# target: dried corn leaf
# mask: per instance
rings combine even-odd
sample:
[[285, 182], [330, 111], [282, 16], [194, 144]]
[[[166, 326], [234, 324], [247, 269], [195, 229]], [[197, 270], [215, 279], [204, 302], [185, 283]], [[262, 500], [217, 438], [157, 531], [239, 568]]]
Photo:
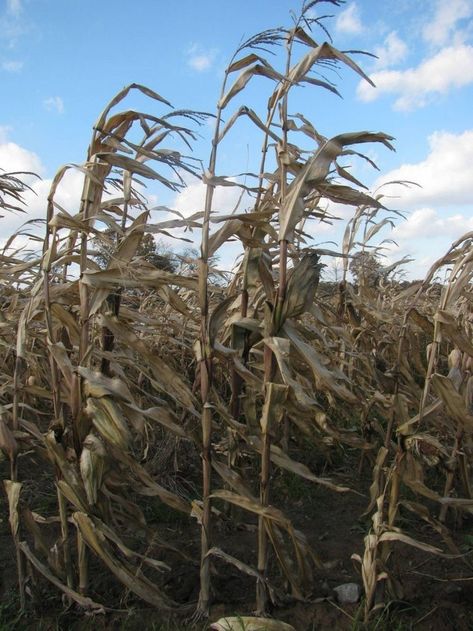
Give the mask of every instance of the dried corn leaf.
[[453, 314], [445, 310], [438, 310], [435, 315], [434, 319], [441, 324], [441, 328], [442, 334], [449, 338], [461, 351], [466, 353], [473, 358], [473, 345], [468, 336], [458, 325], [458, 320]]
[[121, 401], [132, 402], [133, 398], [128, 387], [124, 381], [117, 377], [108, 377], [99, 371], [94, 371], [82, 366], [78, 366], [77, 371], [84, 380], [84, 391], [86, 395], [94, 399], [98, 399], [107, 396], [111, 396]]
[[126, 558], [131, 559], [135, 558], [140, 559], [150, 567], [161, 572], [166, 571], [170, 571], [171, 569], [166, 563], [159, 561], [148, 556], [132, 550], [127, 546], [124, 543], [113, 529], [97, 517], [94, 516], [90, 518], [93, 523], [95, 528], [104, 536], [115, 544], [125, 556]]
[[411, 512], [417, 515], [426, 522], [437, 532], [441, 535], [452, 554], [457, 555], [461, 554], [460, 550], [454, 542], [447, 527], [431, 515], [427, 507], [420, 503], [405, 500], [401, 500], [400, 505], [404, 507]]
[[81, 595], [60, 581], [57, 577], [53, 575], [47, 567], [39, 561], [35, 555], [31, 551], [27, 543], [24, 541], [20, 543], [20, 548], [35, 569], [60, 590], [69, 598], [75, 602], [86, 611], [94, 612], [94, 614], [105, 613], [105, 607], [97, 603], [90, 598]]
[[80, 457], [80, 472], [89, 504], [92, 506], [96, 504], [98, 493], [102, 485], [104, 472], [106, 465], [106, 452], [102, 441], [96, 436], [92, 434], [88, 434], [84, 440]]
[[224, 96], [220, 100], [218, 104], [219, 108], [223, 110], [237, 93], [243, 90], [253, 76], [264, 76], [273, 80], [280, 81], [284, 78], [266, 62], [259, 58], [258, 59], [264, 63], [256, 63], [252, 66], [246, 68], [238, 77], [234, 83]]
[[[42, 523], [48, 523], [47, 521], [43, 522], [41, 517], [31, 511], [27, 506], [23, 506], [21, 512], [23, 522], [33, 538], [35, 550], [40, 551], [47, 559], [49, 550], [46, 540], [43, 536], [37, 522]], [[59, 521], [58, 517], [54, 518]]]
[[[120, 268], [97, 271], [88, 270], [83, 273], [82, 280], [85, 284], [92, 287], [101, 288], [114, 289], [116, 285], [128, 288], [159, 287], [165, 285], [174, 285], [195, 290], [197, 289], [197, 280], [193, 277], [170, 273], [160, 269], [145, 267], [147, 268], [136, 268], [130, 269], [130, 266], [124, 266]], [[100, 305], [97, 300], [97, 310]]]
[[398, 531], [386, 531], [381, 534], [379, 538], [379, 543], [390, 541], [397, 541], [411, 546], [426, 552], [442, 556], [444, 556], [442, 550], [436, 547], [419, 541], [407, 535]]
[[370, 502], [367, 508], [362, 515], [368, 515], [374, 508], [378, 499], [384, 491], [383, 492], [385, 474], [384, 469], [385, 464], [389, 451], [383, 446], [381, 446], [378, 452], [375, 464], [373, 468], [373, 481], [370, 487]]
[[421, 314], [417, 309], [412, 308], [409, 312], [409, 318], [430, 337], [433, 337], [434, 331], [434, 326], [430, 320], [425, 314]]
[[337, 60], [343, 63], [352, 69], [369, 83], [374, 86], [372, 81], [352, 59], [326, 42], [311, 49], [296, 65], [291, 68], [288, 78], [286, 90], [290, 85], [295, 84], [303, 80], [315, 64], [323, 60]]
[[227, 317], [227, 311], [229, 306], [235, 301], [235, 295], [230, 295], [220, 302], [210, 315], [208, 323], [208, 340], [211, 347], [215, 347], [217, 336], [223, 324]]
[[177, 292], [172, 289], [168, 285], [164, 285], [159, 287], [157, 293], [164, 301], [168, 305], [177, 312], [194, 321], [198, 321], [198, 316], [190, 309], [188, 304], [181, 298]]
[[265, 399], [260, 422], [261, 430], [263, 434], [269, 433], [274, 430], [276, 426], [280, 423], [285, 411], [285, 404], [288, 393], [288, 386], [271, 382], [267, 382], [265, 385]]
[[130, 415], [134, 413], [150, 420], [155, 421], [161, 425], [166, 429], [172, 432], [179, 437], [184, 438], [191, 439], [191, 437], [182, 426], [177, 423], [177, 418], [172, 412], [172, 411], [163, 407], [153, 407], [146, 409], [142, 409], [130, 403], [128, 404], [123, 404], [123, 409], [129, 411]]
[[134, 488], [139, 494], [151, 497], [159, 497], [162, 502], [174, 509], [189, 515], [191, 508], [190, 503], [176, 494], [163, 487], [153, 480], [146, 470], [130, 456], [122, 451], [114, 450], [114, 454], [117, 459], [141, 482], [142, 485], [134, 484]]
[[210, 497], [213, 498], [221, 499], [267, 519], [273, 520], [276, 523], [285, 529], [289, 531], [292, 527], [290, 520], [277, 508], [270, 506], [264, 506], [259, 502], [232, 492], [227, 490], [215, 490]]
[[78, 324], [72, 313], [56, 302], [53, 302], [50, 306], [50, 310], [53, 317], [61, 323], [66, 329], [70, 339], [73, 344], [78, 345], [79, 342], [80, 332]]
[[244, 616], [238, 616], [236, 617], [225, 617], [211, 624], [210, 628], [215, 631], [296, 631], [294, 627], [286, 623], [271, 619], [258, 617]]
[[226, 484], [227, 484], [240, 495], [246, 497], [251, 500], [256, 502], [258, 501], [254, 496], [242, 476], [228, 466], [223, 462], [216, 459], [217, 458], [212, 458], [212, 466]]
[[457, 391], [449, 378], [438, 374], [433, 374], [431, 380], [433, 388], [443, 401], [448, 412], [456, 421], [461, 428], [469, 432], [473, 432], [473, 416], [468, 413], [463, 397]]
[[94, 426], [102, 437], [111, 444], [116, 446], [125, 451], [128, 450], [131, 444], [131, 435], [125, 418], [121, 410], [112, 398], [108, 397], [103, 397], [99, 399], [94, 399], [90, 397], [87, 400], [86, 414], [91, 419]]
[[82, 482], [73, 463], [68, 460], [65, 452], [63, 446], [56, 441], [55, 435], [53, 429], [44, 436], [44, 443], [47, 449], [49, 455], [61, 472], [62, 479], [57, 480], [58, 485], [71, 503], [81, 510], [87, 511], [87, 502]]
[[[270, 460], [277, 466], [303, 478], [339, 493], [345, 493], [353, 490], [348, 487], [336, 485], [328, 478], [322, 478], [314, 475], [307, 466], [290, 458], [283, 450], [276, 445], [271, 445]], [[262, 448], [260, 437], [253, 436], [249, 436], [246, 441], [255, 448], [260, 453]]]
[[227, 72], [229, 73], [237, 71], [257, 62], [259, 62], [263, 64], [267, 63], [265, 59], [255, 53], [251, 53], [246, 56], [235, 61], [227, 67]]
[[304, 255], [300, 262], [295, 266], [290, 275], [288, 280], [285, 299], [281, 305], [277, 307], [274, 315], [277, 332], [287, 319], [300, 316], [305, 312], [309, 311], [314, 299], [315, 294], [319, 283], [320, 273], [322, 266], [319, 262], [319, 254], [312, 253]]
[[225, 125], [219, 136], [218, 140], [219, 144], [221, 141], [231, 128], [239, 117], [246, 116], [261, 130], [269, 137], [277, 143], [280, 142], [280, 138], [267, 126], [266, 126], [252, 109], [242, 105], [232, 116]]
[[58, 342], [54, 343], [49, 343], [49, 350], [61, 372], [66, 382], [68, 390], [72, 388], [72, 382], [73, 366], [68, 353], [62, 342]]
[[144, 343], [134, 332], [123, 324], [118, 318], [105, 316], [102, 314], [97, 317], [99, 325], [104, 326], [112, 332], [115, 337], [130, 347], [136, 352], [147, 362], [151, 369], [158, 385], [169, 395], [173, 397], [179, 404], [195, 413], [196, 401], [189, 388], [178, 374], [166, 363], [161, 360], [153, 353], [151, 348]]
[[[373, 142], [380, 142], [391, 148], [390, 141], [391, 137], [382, 133], [360, 132], [339, 135], [325, 142], [303, 168], [291, 184], [280, 211], [280, 220], [279, 241], [286, 240], [292, 242], [294, 238], [294, 231], [297, 224], [303, 218], [304, 210], [303, 198], [310, 190], [315, 189], [323, 185], [327, 189], [328, 185], [326, 181], [332, 163], [342, 153], [345, 146], [358, 143]], [[357, 203], [354, 199], [355, 192], [347, 187], [341, 187], [337, 200], [349, 203]], [[369, 204], [375, 203], [375, 207], [380, 204], [370, 198]], [[331, 189], [333, 196], [336, 189]]]
[[242, 572], [256, 579], [264, 582], [270, 594], [273, 603], [276, 604], [275, 590], [269, 583], [268, 579], [262, 576], [258, 571], [234, 557], [226, 553], [218, 547], [213, 547], [208, 551], [207, 556], [213, 556], [219, 558], [232, 565]]
[[128, 589], [153, 606], [157, 607], [164, 611], [176, 611], [180, 609], [179, 605], [170, 599], [163, 593], [156, 586], [143, 576], [138, 573], [129, 563], [115, 555], [106, 540], [105, 536], [89, 517], [85, 513], [75, 512], [73, 515], [73, 520], [79, 529], [82, 536], [87, 544], [92, 550], [105, 564], [108, 568]]
[[357, 399], [355, 395], [349, 391], [347, 387], [338, 381], [348, 381], [347, 377], [340, 371], [330, 370], [322, 363], [322, 359], [317, 351], [300, 337], [294, 327], [287, 322], [284, 326], [284, 332], [304, 359], [312, 371], [317, 385], [321, 389], [328, 389], [348, 402], [355, 403]]
[[22, 485], [20, 482], [9, 480], [3, 480], [4, 486], [8, 498], [9, 510], [9, 522], [13, 538], [17, 538], [19, 531], [19, 514], [18, 510], [19, 500]]

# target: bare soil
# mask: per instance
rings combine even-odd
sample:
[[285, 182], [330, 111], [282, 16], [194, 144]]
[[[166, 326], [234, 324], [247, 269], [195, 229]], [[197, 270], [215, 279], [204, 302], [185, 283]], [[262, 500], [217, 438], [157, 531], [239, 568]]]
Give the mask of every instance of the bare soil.
[[[356, 491], [342, 496], [284, 473], [275, 472], [273, 479], [273, 503], [282, 508], [306, 536], [320, 559], [323, 568], [314, 570], [312, 595], [304, 602], [288, 602], [274, 609], [272, 616], [293, 625], [297, 631], [370, 629], [387, 630], [409, 629], [436, 631], [465, 631], [473, 629], [473, 572], [465, 561], [473, 560], [469, 545], [473, 522], [464, 518], [462, 523], [453, 524], [454, 515], [450, 515], [453, 538], [465, 554], [464, 559], [436, 557], [404, 545], [398, 545], [390, 561], [391, 569], [404, 594], [380, 611], [366, 627], [362, 623], [362, 603], [351, 605], [337, 603], [333, 589], [341, 584], [351, 582], [362, 584], [359, 569], [351, 559], [353, 553], [363, 554], [363, 539], [370, 526], [369, 516], [362, 516], [368, 504], [369, 478], [364, 474], [357, 476], [357, 454], [345, 452], [339, 461], [323, 472], [337, 482], [348, 485]], [[31, 588], [26, 613], [20, 614], [16, 583], [15, 553], [9, 529], [7, 501], [3, 493], [0, 499], [0, 631], [15, 629], [85, 629], [174, 630], [192, 628], [187, 619], [167, 617], [144, 604], [123, 589], [96, 559], [91, 562], [91, 597], [113, 609], [105, 614], [91, 617], [64, 602], [55, 590], [41, 578]], [[146, 517], [158, 530], [160, 537], [167, 540], [194, 559], [194, 563], [180, 559], [177, 555], [157, 549], [152, 551], [154, 556], [166, 559], [172, 566], [172, 572], [157, 578], [162, 588], [175, 600], [182, 603], [194, 603], [198, 596], [198, 556], [200, 533], [195, 520], [175, 515], [156, 504], [150, 504], [145, 510]], [[216, 620], [225, 615], [251, 615], [255, 608], [254, 580], [217, 559], [213, 566], [213, 601], [210, 620]], [[234, 516], [237, 524], [225, 520], [215, 528], [213, 544], [250, 564], [255, 564], [254, 554], [257, 522], [238, 512]], [[46, 469], [33, 458], [23, 458], [20, 467], [20, 479], [25, 481], [24, 491], [32, 508], [43, 514], [55, 511], [55, 498]], [[423, 541], [446, 548], [428, 525], [409, 514], [401, 513], [399, 526]], [[4, 461], [0, 466], [2, 477], [8, 477], [7, 465]], [[275, 566], [271, 568], [276, 582], [282, 583]], [[192, 627], [198, 630], [209, 628], [206, 622]]]

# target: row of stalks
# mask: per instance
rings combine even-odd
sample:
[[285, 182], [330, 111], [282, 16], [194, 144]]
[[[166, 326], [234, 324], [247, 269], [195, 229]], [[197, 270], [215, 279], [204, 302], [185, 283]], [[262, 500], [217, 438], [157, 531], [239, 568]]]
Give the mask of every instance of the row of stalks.
[[[391, 137], [381, 132], [347, 132], [327, 139], [305, 115], [292, 113], [291, 98], [300, 87], [339, 93], [330, 78], [341, 66], [369, 81], [354, 59], [317, 35], [327, 36], [321, 19], [314, 17], [320, 2], [310, 1], [289, 27], [265, 31], [241, 43], [226, 69], [214, 119], [214, 133], [207, 169], [200, 173], [200, 161], [188, 154], [208, 113], [175, 108], [157, 93], [137, 83], [124, 88], [108, 105], [95, 124], [85, 163], [61, 168], [53, 180], [48, 199], [42, 252], [22, 253], [11, 237], [1, 255], [1, 342], [5, 352], [0, 387], [0, 447], [11, 463], [5, 484], [15, 547], [22, 609], [40, 575], [83, 609], [98, 612], [111, 608], [92, 585], [97, 561], [104, 565], [127, 592], [164, 612], [207, 617], [212, 600], [212, 563], [230, 563], [255, 580], [255, 606], [261, 616], [288, 599], [304, 601], [313, 591], [320, 553], [272, 500], [271, 471], [282, 469], [338, 494], [340, 503], [353, 489], [313, 470], [294, 456], [301, 444], [310, 445], [309, 463], [343, 448], [359, 451], [361, 468], [370, 467], [372, 480], [366, 514], [373, 518], [359, 561], [365, 592], [365, 617], [400, 593], [390, 563], [400, 542], [436, 555], [460, 554], [448, 527], [448, 511], [472, 511], [471, 472], [473, 417], [471, 278], [473, 272], [472, 233], [464, 236], [432, 267], [424, 281], [406, 287], [392, 279], [399, 263], [382, 269], [375, 278], [361, 269], [355, 286], [347, 275], [351, 259], [369, 261], [381, 232], [400, 217], [384, 207], [382, 192], [371, 194], [350, 171], [346, 161], [367, 159], [359, 148], [376, 142], [392, 150]], [[178, 602], [166, 589], [162, 576], [193, 560], [146, 522], [146, 504], [156, 500], [201, 528], [198, 602]], [[160, 269], [136, 254], [145, 234], [181, 238], [201, 234], [198, 268], [176, 272]], [[257, 173], [233, 177], [218, 175], [219, 148], [232, 140], [244, 118], [261, 134], [261, 156]], [[163, 443], [172, 436], [177, 453], [200, 454], [200, 480], [194, 479], [194, 497], [173, 487], [149, 466], [149, 454]], [[206, 188], [205, 205], [187, 217], [167, 207], [149, 208], [143, 184], [175, 194], [192, 175], [201, 178]], [[227, 550], [215, 546], [213, 530], [227, 520], [257, 520], [252, 561], [234, 556], [230, 531]], [[336, 203], [354, 208], [339, 252], [313, 247], [319, 223], [336, 221], [329, 211]], [[24, 492], [30, 464], [47, 468], [57, 507], [43, 516]], [[19, 174], [0, 174], [0, 204], [5, 211], [25, 211], [22, 198], [28, 187]], [[62, 208], [55, 199], [68, 169], [80, 170], [85, 182], [77, 208]], [[399, 528], [399, 511], [409, 512], [428, 524], [444, 547], [421, 541]], [[242, 251], [228, 283], [216, 282], [213, 262], [229, 243], [240, 242]], [[343, 262], [343, 277], [326, 296], [320, 290], [323, 261], [335, 257]], [[214, 205], [216, 188], [235, 186], [241, 191], [239, 206], [229, 215]], [[256, 80], [267, 90], [266, 112], [260, 113], [244, 102], [249, 83]], [[145, 96], [154, 115], [122, 107], [132, 91]], [[106, 265], [99, 265], [96, 251], [107, 252]], [[438, 274], [447, 268], [446, 282], [437, 284]]]

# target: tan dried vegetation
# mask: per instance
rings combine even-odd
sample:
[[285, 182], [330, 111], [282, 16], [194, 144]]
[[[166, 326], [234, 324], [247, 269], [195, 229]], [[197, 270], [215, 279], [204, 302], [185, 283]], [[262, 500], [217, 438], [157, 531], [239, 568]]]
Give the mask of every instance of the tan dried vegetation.
[[[312, 591], [319, 560], [303, 533], [271, 499], [271, 471], [281, 468], [338, 494], [341, 503], [351, 488], [315, 473], [291, 454], [296, 443], [326, 459], [343, 445], [359, 450], [362, 466], [372, 467], [371, 498], [365, 512], [373, 518], [359, 562], [365, 590], [365, 618], [398, 592], [389, 570], [399, 542], [435, 554], [459, 554], [445, 523], [448, 510], [472, 511], [471, 477], [473, 401], [471, 318], [472, 233], [463, 236], [432, 268], [423, 282], [405, 289], [386, 275], [373, 284], [361, 271], [356, 287], [347, 280], [349, 260], [357, 252], [372, 251], [371, 241], [396, 215], [384, 208], [382, 194], [372, 194], [341, 165], [344, 158], [363, 158], [359, 146], [378, 142], [391, 150], [391, 137], [381, 132], [350, 132], [326, 139], [304, 115], [290, 113], [290, 93], [299, 88], [338, 91], [323, 74], [342, 65], [369, 81], [353, 59], [326, 42], [315, 41], [317, 2], [309, 2], [289, 28], [263, 32], [241, 44], [225, 72], [209, 162], [204, 175], [186, 154], [207, 114], [174, 108], [156, 92], [133, 83], [113, 98], [96, 122], [84, 164], [60, 168], [49, 193], [42, 253], [27, 259], [15, 250], [14, 234], [1, 255], [1, 322], [0, 445], [11, 472], [4, 482], [16, 552], [21, 605], [25, 607], [25, 587], [39, 574], [83, 610], [106, 611], [109, 603], [90, 595], [90, 564], [99, 560], [130, 593], [162, 611], [206, 617], [211, 599], [212, 562], [229, 563], [255, 579], [257, 614], [264, 615], [283, 598], [302, 600]], [[158, 527], [146, 524], [145, 507], [153, 498], [201, 527], [200, 592], [198, 603], [176, 602], [156, 578], [157, 573], [173, 573], [172, 561], [179, 558], [179, 542], [164, 541]], [[328, 297], [319, 293], [320, 257], [332, 253], [305, 245], [317, 221], [332, 221], [325, 199], [354, 207], [342, 244], [343, 279]], [[197, 271], [170, 272], [154, 267], [136, 254], [143, 234], [168, 235], [178, 229], [202, 231]], [[152, 224], [141, 184], [149, 180], [174, 191], [181, 189], [183, 171], [200, 175], [207, 188], [204, 210]], [[220, 143], [229, 141], [244, 116], [261, 131], [262, 155], [259, 172], [237, 182], [217, 174]], [[57, 496], [56, 510], [46, 516], [29, 507], [17, 469], [20, 459], [42, 461]], [[201, 464], [201, 479], [186, 493], [165, 483], [150, 465], [150, 456], [171, 445], [175, 460], [188, 457]], [[252, 565], [233, 556], [231, 530], [226, 551], [214, 546], [212, 532], [221, 522], [244, 521], [246, 513], [257, 519]], [[213, 283], [209, 261], [230, 241], [240, 241], [244, 254], [228, 284]], [[79, 211], [74, 214], [55, 203], [56, 189], [70, 167], [85, 174]], [[421, 517], [445, 540], [444, 550], [404, 533], [397, 524], [400, 507]], [[239, 186], [252, 198], [252, 205], [223, 217], [213, 205], [214, 190], [221, 186]], [[0, 175], [0, 203], [4, 212], [24, 212], [22, 174]], [[233, 99], [252, 81], [260, 81], [268, 91], [267, 110], [262, 116], [246, 105], [232, 112]], [[153, 116], [122, 107], [131, 91], [141, 91], [159, 113]], [[433, 278], [441, 267], [449, 270], [439, 298], [431, 295]], [[110, 253], [106, 269], [100, 269], [94, 254], [98, 244]], [[164, 562], [151, 555], [155, 549], [171, 551]], [[272, 558], [280, 572], [267, 572]], [[180, 563], [193, 563], [181, 553]]]

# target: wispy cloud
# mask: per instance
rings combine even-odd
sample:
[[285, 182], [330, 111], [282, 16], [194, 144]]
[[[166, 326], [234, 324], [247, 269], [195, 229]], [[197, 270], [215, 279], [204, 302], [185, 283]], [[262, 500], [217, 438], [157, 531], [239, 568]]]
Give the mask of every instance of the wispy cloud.
[[193, 44], [187, 51], [187, 65], [198, 72], [203, 72], [211, 68], [216, 58], [217, 53], [217, 49], [210, 49], [206, 50], [199, 45]]
[[13, 48], [16, 44], [19, 38], [29, 31], [30, 25], [27, 20], [24, 19], [22, 1], [20, 0], [6, 0], [3, 10], [0, 11], [0, 40], [9, 48]]
[[1, 62], [1, 68], [5, 71], [11, 73], [17, 73], [21, 71], [24, 65], [25, 64], [21, 61], [15, 60], [10, 60], [6, 61]]
[[473, 17], [473, 2], [470, 0], [436, 0], [435, 7], [433, 16], [426, 24], [423, 29], [422, 34], [425, 41], [436, 46], [440, 46], [448, 43], [452, 43], [452, 39], [463, 41], [465, 32], [458, 28], [460, 22]]
[[468, 85], [473, 83], [473, 46], [465, 45], [446, 47], [433, 56], [425, 60], [416, 67], [400, 71], [388, 70], [373, 73], [371, 77], [377, 87], [373, 88], [365, 82], [360, 82], [357, 91], [358, 96], [361, 100], [366, 102], [375, 100], [385, 93], [391, 93], [398, 96], [394, 104], [394, 109], [408, 111], [427, 105], [435, 96], [447, 94], [450, 90]]
[[49, 111], [54, 111], [60, 114], [64, 113], [64, 106], [63, 99], [58, 96], [53, 96], [44, 100], [43, 103], [44, 107]]
[[362, 23], [359, 9], [357, 4], [353, 2], [343, 11], [338, 16], [335, 25], [336, 30], [340, 33], [349, 34], [359, 34], [364, 31], [364, 27]]
[[17, 17], [21, 14], [22, 10], [22, 1], [20, 0], [6, 0], [6, 8], [7, 14]]
[[387, 36], [384, 41], [383, 45], [376, 47], [374, 52], [378, 58], [375, 63], [374, 69], [378, 70], [385, 69], [396, 65], [404, 61], [408, 53], [408, 48], [406, 44], [398, 35], [396, 31], [392, 31]]

